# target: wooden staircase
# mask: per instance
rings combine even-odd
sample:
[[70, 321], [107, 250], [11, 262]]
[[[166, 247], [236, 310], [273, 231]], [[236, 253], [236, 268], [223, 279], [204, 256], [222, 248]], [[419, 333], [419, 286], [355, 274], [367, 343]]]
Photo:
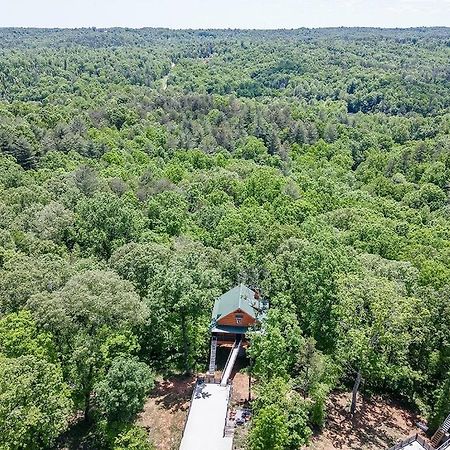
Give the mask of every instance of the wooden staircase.
[[445, 433], [449, 431], [450, 429], [450, 414], [449, 414], [441, 426], [441, 427]]
[[217, 341], [217, 337], [213, 336], [211, 340], [210, 357], [208, 374], [210, 375], [214, 375], [216, 368], [216, 361]]
[[433, 446], [433, 447], [437, 448], [444, 437], [445, 435], [445, 433], [440, 427], [434, 434], [431, 439], [431, 443]]
[[450, 429], [450, 416], [449, 414], [442, 424], [437, 430], [434, 434], [431, 439], [432, 444], [435, 448], [438, 447], [442, 440]]

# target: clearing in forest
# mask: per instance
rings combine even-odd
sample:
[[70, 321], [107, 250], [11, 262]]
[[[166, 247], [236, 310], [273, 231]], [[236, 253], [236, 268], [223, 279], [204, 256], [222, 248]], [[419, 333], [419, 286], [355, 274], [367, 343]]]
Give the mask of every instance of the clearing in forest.
[[414, 425], [420, 418], [415, 414], [392, 401], [380, 397], [358, 400], [357, 411], [352, 419], [349, 415], [348, 410], [351, 393], [335, 393], [330, 396], [327, 406], [328, 415], [323, 431], [319, 434], [313, 437], [312, 442], [305, 450], [331, 450], [335, 449], [348, 450], [387, 450], [395, 443], [421, 431]]

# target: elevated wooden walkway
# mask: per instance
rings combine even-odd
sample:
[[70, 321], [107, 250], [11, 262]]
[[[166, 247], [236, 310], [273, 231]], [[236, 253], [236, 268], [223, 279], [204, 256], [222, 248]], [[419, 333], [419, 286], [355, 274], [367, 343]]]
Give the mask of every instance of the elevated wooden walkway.
[[241, 338], [238, 338], [233, 345], [227, 360], [223, 373], [220, 384], [223, 386], [227, 385], [228, 382], [235, 363], [240, 350], [242, 341]]
[[229, 423], [228, 416], [228, 410], [232, 387], [230, 377], [240, 351], [242, 343], [241, 336], [233, 343], [219, 383], [215, 378], [217, 339], [213, 338], [211, 342], [211, 349], [208, 374], [206, 378], [209, 382], [199, 379], [195, 386], [181, 443], [180, 450], [232, 450], [234, 426]]

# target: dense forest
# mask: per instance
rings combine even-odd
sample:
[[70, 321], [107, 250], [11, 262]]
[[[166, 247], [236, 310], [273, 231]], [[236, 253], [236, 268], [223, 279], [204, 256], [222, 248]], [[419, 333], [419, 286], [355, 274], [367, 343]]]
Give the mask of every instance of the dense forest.
[[0, 384], [0, 449], [42, 449], [60, 446], [65, 432], [80, 421], [88, 425], [83, 448], [148, 450], [154, 445], [134, 422], [157, 375], [170, 372], [187, 373], [206, 370], [211, 309], [215, 298], [239, 282], [259, 287], [271, 305], [262, 333], [255, 333], [248, 351], [257, 394], [248, 442], [249, 450], [298, 450], [325, 421], [327, 397], [335, 388], [383, 394], [402, 400], [423, 413], [433, 430], [450, 411], [450, 28], [396, 30], [348, 29], [273, 31], [130, 29], [0, 29]]

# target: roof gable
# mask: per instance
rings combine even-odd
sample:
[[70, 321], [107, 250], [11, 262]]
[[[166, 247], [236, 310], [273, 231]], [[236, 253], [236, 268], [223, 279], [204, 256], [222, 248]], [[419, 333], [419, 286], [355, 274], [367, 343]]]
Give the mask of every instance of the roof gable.
[[216, 324], [218, 326], [235, 326], [248, 327], [252, 325], [256, 322], [256, 318], [241, 309], [238, 309], [234, 311], [217, 319]]
[[243, 311], [251, 317], [256, 319], [257, 310], [259, 307], [260, 301], [255, 298], [255, 292], [244, 285], [240, 284], [216, 299], [212, 314], [212, 320], [218, 320], [238, 310]]

